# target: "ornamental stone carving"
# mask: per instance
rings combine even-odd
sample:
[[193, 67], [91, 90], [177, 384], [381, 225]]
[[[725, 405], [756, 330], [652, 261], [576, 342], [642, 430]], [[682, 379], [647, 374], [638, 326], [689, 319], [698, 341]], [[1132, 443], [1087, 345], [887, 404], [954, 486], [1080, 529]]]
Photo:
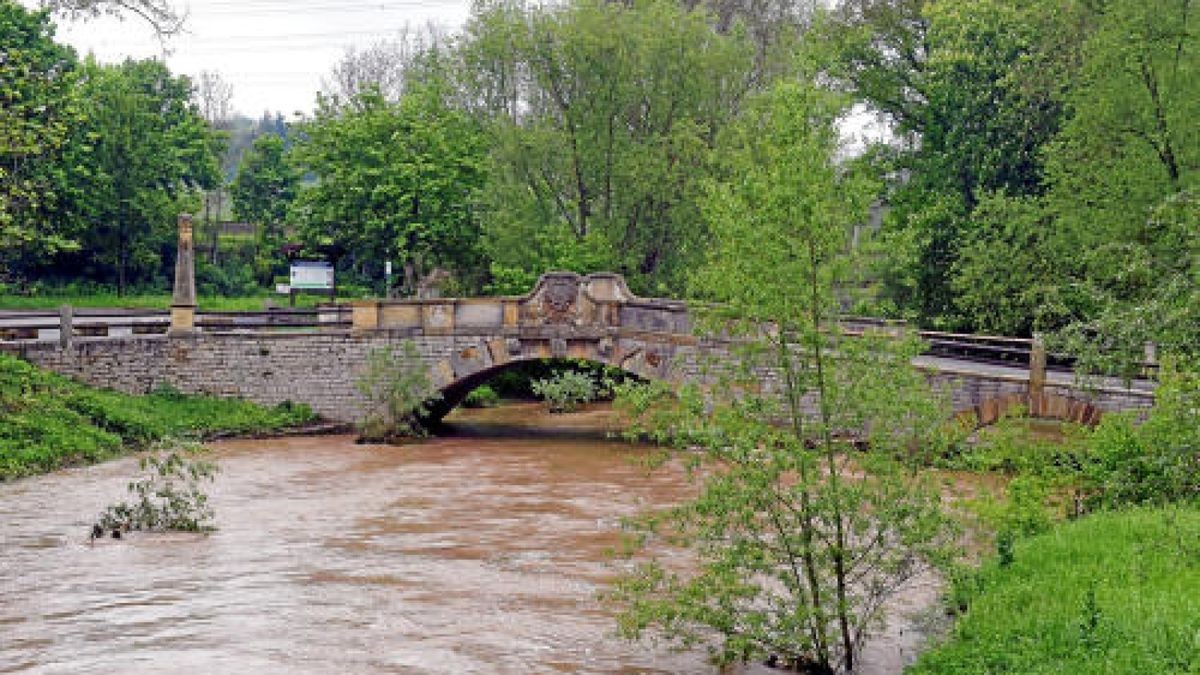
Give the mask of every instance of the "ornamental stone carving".
[[579, 286], [578, 278], [563, 276], [548, 277], [542, 291], [540, 306], [543, 322], [547, 324], [562, 324], [571, 323], [575, 317]]

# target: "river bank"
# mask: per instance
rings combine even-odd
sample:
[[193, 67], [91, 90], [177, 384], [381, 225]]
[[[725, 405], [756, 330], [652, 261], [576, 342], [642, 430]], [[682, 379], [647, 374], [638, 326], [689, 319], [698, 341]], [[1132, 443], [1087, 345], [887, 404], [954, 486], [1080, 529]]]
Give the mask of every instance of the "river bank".
[[13, 357], [0, 354], [0, 482], [48, 472], [66, 467], [94, 463], [146, 448], [168, 438], [207, 439], [232, 436], [274, 434], [316, 423], [318, 418], [305, 406], [286, 404], [270, 408], [243, 401], [204, 396], [186, 396], [170, 390], [162, 390], [139, 396], [92, 388], [56, 374], [44, 371]]

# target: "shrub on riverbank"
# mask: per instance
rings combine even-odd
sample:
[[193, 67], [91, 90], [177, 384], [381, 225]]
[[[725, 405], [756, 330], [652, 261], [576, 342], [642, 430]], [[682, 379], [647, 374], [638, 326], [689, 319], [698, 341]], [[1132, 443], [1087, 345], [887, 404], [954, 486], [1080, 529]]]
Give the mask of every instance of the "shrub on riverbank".
[[219, 433], [252, 433], [273, 431], [312, 421], [315, 417], [307, 407], [287, 404], [268, 408], [244, 401], [202, 396], [186, 396], [170, 390], [160, 390], [144, 396], [132, 396], [108, 390], [95, 389], [37, 368], [12, 356], [0, 355], [0, 481], [45, 472], [66, 466], [100, 461], [168, 437], [204, 437]]
[[592, 376], [588, 373], [570, 370], [566, 370], [558, 373], [552, 377], [536, 380], [532, 384], [532, 392], [544, 401], [552, 413], [570, 412], [596, 399], [598, 395], [598, 388]]
[[427, 433], [421, 419], [428, 413], [428, 404], [439, 394], [430, 379], [426, 365], [422, 362], [418, 348], [412, 340], [405, 340], [398, 350], [391, 347], [375, 349], [368, 353], [366, 368], [356, 381], [356, 387], [368, 404], [360, 427], [360, 442], [383, 443], [401, 442], [406, 439], [423, 436]]
[[1102, 512], [1062, 525], [1042, 535], [1016, 541], [1009, 557], [992, 561], [957, 586], [955, 596], [967, 606], [946, 643], [927, 652], [910, 672], [915, 673], [1059, 672], [1064, 673], [1142, 673], [1195, 672], [1200, 666], [1200, 594], [1200, 507], [1170, 506], [1156, 509], [1142, 508], [1116, 512]]

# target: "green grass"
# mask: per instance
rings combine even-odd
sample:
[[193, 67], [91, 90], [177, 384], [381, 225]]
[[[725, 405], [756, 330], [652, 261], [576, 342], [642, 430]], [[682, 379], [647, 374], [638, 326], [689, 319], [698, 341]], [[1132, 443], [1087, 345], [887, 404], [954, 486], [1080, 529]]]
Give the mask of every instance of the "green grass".
[[[110, 293], [78, 295], [0, 296], [0, 309], [17, 310], [50, 310], [66, 304], [81, 308], [167, 309], [171, 306], [170, 294], [145, 294], [120, 296]], [[259, 296], [243, 297], [202, 297], [197, 300], [198, 311], [260, 311], [264, 309], [265, 301], [270, 300], [277, 307], [288, 306], [288, 296], [278, 294], [264, 294]], [[323, 295], [302, 294], [297, 296], [297, 307], [312, 307], [320, 303], [328, 302], [329, 298]], [[347, 301], [352, 298], [340, 297], [339, 301]]]
[[1200, 508], [1175, 506], [1099, 513], [1059, 526], [1044, 534], [1016, 541], [1013, 562], [1004, 568], [995, 560], [956, 586], [955, 597], [967, 605], [947, 641], [924, 655], [909, 673], [1130, 673], [1200, 673]]
[[107, 390], [96, 389], [39, 369], [14, 357], [0, 355], [0, 481], [51, 471], [66, 466], [96, 462], [142, 448], [155, 441], [171, 437], [201, 438], [222, 432], [253, 433], [274, 431], [312, 421], [316, 416], [305, 406], [281, 405], [270, 409], [244, 401], [202, 396], [187, 396], [165, 390], [138, 397]]

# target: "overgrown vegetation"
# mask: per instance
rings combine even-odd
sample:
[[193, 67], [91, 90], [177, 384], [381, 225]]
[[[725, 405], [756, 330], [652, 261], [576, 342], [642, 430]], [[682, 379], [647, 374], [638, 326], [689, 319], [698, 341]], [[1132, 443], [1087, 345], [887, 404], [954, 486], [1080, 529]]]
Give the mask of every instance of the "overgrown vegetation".
[[312, 421], [315, 417], [308, 407], [288, 404], [267, 408], [243, 401], [203, 396], [186, 396], [165, 388], [141, 397], [92, 388], [35, 367], [10, 356], [0, 354], [0, 481], [50, 471], [70, 465], [91, 463], [150, 446], [154, 442], [169, 438], [199, 438], [218, 433], [258, 433], [274, 431]]
[[1010, 476], [1002, 499], [982, 498], [967, 504], [994, 539], [996, 553], [978, 570], [966, 570], [957, 575], [948, 594], [950, 608], [961, 615], [947, 642], [924, 657], [914, 671], [925, 673], [1022, 672], [1191, 672], [1200, 666], [1200, 648], [1193, 639], [1200, 624], [1194, 603], [1180, 599], [1200, 578], [1200, 427], [1200, 383], [1194, 365], [1184, 368], [1170, 361], [1164, 367], [1154, 406], [1141, 422], [1135, 414], [1108, 414], [1095, 429], [1068, 428], [1063, 439], [1050, 440], [1031, 435], [1027, 420], [1013, 418], [978, 433], [979, 438], [940, 461], [977, 471], [1002, 471]]
[[1200, 408], [1200, 377], [1195, 366], [1182, 369], [1172, 361], [1162, 369], [1154, 406], [1140, 419], [1137, 413], [1108, 413], [1094, 429], [1063, 424], [1054, 436], [1044, 436], [1031, 429], [1031, 421], [1016, 414], [977, 432], [972, 440], [961, 439], [933, 460], [936, 465], [961, 470], [1006, 473], [1019, 479], [1021, 485], [1041, 484], [1045, 497], [1072, 503], [1058, 514], [1082, 515], [1085, 511], [1143, 505], [1200, 502], [1200, 425], [1197, 421]]
[[356, 387], [366, 400], [367, 407], [360, 425], [360, 442], [393, 442], [426, 435], [421, 419], [428, 411], [428, 403], [438, 394], [429, 378], [426, 365], [421, 359], [417, 346], [409, 339], [401, 344], [399, 351], [390, 346], [371, 350], [368, 354], [364, 370], [356, 382]]
[[500, 395], [490, 386], [485, 384], [478, 387], [470, 392], [464, 400], [463, 405], [468, 408], [483, 408], [494, 407], [500, 403]]
[[544, 400], [551, 413], [571, 412], [596, 399], [599, 393], [599, 389], [591, 374], [574, 370], [563, 370], [551, 377], [532, 381], [531, 387], [534, 394]]
[[216, 464], [204, 458], [205, 449], [201, 446], [169, 440], [157, 444], [153, 451], [139, 459], [140, 475], [126, 486], [133, 501], [115, 503], [106, 508], [93, 526], [92, 537], [96, 538], [108, 533], [117, 539], [125, 532], [143, 530], [182, 531], [198, 532], [214, 529], [212, 522], [214, 514], [203, 485], [212, 481], [218, 469]]
[[947, 640], [924, 655], [910, 673], [1191, 673], [1200, 667], [1200, 645], [1196, 642], [1200, 621], [1195, 589], [1200, 587], [1200, 509], [1193, 505], [1162, 508], [1139, 508], [1099, 513], [1061, 525], [1045, 533], [1011, 542], [1008, 557], [1001, 556], [956, 582], [955, 596], [965, 609]]
[[[709, 365], [713, 385], [666, 402], [667, 410], [659, 413], [653, 395], [638, 395], [631, 403], [636, 414], [669, 424], [669, 437], [696, 451], [689, 459], [700, 467], [700, 496], [679, 506], [631, 523], [641, 543], [685, 546], [695, 559], [683, 569], [663, 563], [653, 552], [637, 551], [640, 565], [616, 584], [609, 597], [619, 605], [622, 634], [636, 638], [647, 632], [684, 645], [705, 643], [720, 664], [762, 659], [812, 672], [853, 671], [863, 645], [879, 624], [883, 602], [916, 575], [953, 557], [953, 524], [941, 514], [938, 495], [913, 469], [936, 446], [946, 413], [910, 362], [916, 343], [877, 333], [850, 340], [825, 329], [837, 311], [834, 287], [845, 267], [846, 224], [865, 208], [868, 183], [837, 170], [832, 160], [837, 144], [832, 125], [839, 103], [821, 91], [801, 85], [782, 85], [750, 105], [746, 120], [725, 139], [727, 180], [711, 186], [707, 214], [715, 235], [706, 264], [696, 276], [696, 290], [721, 303], [708, 321], [745, 341], [736, 358]], [[866, 430], [869, 452], [857, 454], [845, 434], [850, 430]], [[760, 378], [767, 367], [779, 375], [771, 387]]]

